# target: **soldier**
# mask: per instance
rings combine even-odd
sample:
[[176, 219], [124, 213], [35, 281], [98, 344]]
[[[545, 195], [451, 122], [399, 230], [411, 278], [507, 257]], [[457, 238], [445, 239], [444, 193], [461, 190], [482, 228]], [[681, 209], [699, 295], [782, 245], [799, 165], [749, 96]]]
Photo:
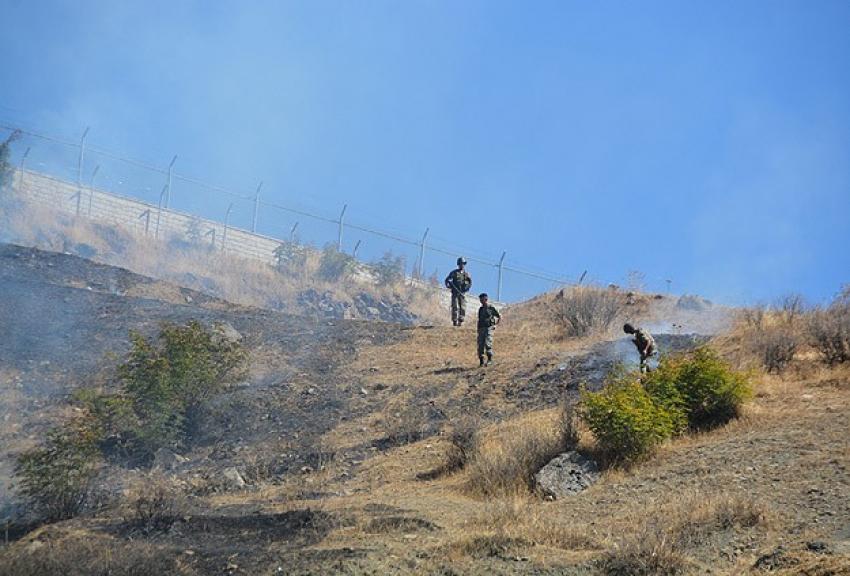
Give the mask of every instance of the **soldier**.
[[[478, 333], [477, 344], [477, 348], [480, 366], [485, 366], [492, 362], [493, 356], [493, 333], [497, 324], [500, 322], [500, 315], [496, 308], [488, 304], [488, 295], [482, 292], [479, 296], [481, 304], [478, 313], [478, 322], [477, 327]], [[485, 361], [485, 352], [487, 360]]]
[[445, 279], [445, 286], [451, 290], [451, 309], [452, 321], [454, 326], [461, 326], [465, 318], [466, 306], [465, 294], [471, 289], [472, 283], [471, 276], [466, 272], [465, 267], [467, 262], [465, 258], [460, 257], [456, 260], [458, 268], [452, 271]]
[[635, 328], [629, 323], [625, 323], [623, 329], [626, 334], [634, 335], [633, 341], [640, 355], [640, 373], [649, 372], [648, 359], [655, 354], [657, 350], [655, 342], [651, 334], [641, 328]]

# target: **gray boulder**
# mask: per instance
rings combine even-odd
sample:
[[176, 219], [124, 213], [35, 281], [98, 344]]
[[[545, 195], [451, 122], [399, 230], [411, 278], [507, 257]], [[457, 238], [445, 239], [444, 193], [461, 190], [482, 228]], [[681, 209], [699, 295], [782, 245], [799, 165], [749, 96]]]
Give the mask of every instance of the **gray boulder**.
[[596, 463], [574, 451], [570, 451], [561, 454], [553, 459], [536, 474], [534, 478], [536, 487], [545, 497], [553, 499], [563, 498], [573, 495], [586, 489], [598, 479], [600, 474]]
[[189, 460], [188, 459], [166, 448], [159, 448], [154, 455], [153, 467], [156, 468], [167, 471], [173, 470]]
[[224, 485], [229, 488], [236, 489], [244, 487], [246, 483], [236, 467], [230, 467], [223, 470], [221, 477]]
[[241, 333], [236, 330], [229, 322], [220, 322], [215, 327], [214, 341], [222, 341], [232, 343], [236, 343], [241, 341], [243, 337]]

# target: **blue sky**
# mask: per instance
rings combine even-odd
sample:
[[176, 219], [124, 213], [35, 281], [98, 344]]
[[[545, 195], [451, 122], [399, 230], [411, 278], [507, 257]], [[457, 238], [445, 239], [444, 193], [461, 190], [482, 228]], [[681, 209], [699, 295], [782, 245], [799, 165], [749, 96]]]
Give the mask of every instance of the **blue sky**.
[[[347, 202], [350, 221], [388, 229], [414, 239], [430, 226], [433, 243], [494, 260], [506, 249], [509, 264], [576, 279], [585, 269], [596, 282], [625, 284], [629, 271], [640, 271], [650, 289], [663, 290], [669, 277], [674, 292], [698, 293], [728, 304], [767, 302], [789, 292], [801, 293], [814, 303], [830, 298], [850, 276], [850, 1], [836, 1], [550, 2], [316, 2], [39, 2], [0, 0], [0, 118], [74, 139], [91, 125], [90, 143], [163, 166], [177, 153], [179, 172], [248, 193], [263, 181], [263, 199], [334, 215]], [[175, 206], [222, 217], [229, 200], [188, 186], [175, 189]], [[514, 300], [549, 286], [507, 275], [505, 294]], [[279, 236], [295, 221], [290, 215], [262, 215], [260, 231]], [[336, 237], [332, 228], [300, 223], [305, 239], [320, 244]], [[472, 266], [478, 289], [495, 290], [492, 269]], [[429, 253], [425, 271], [449, 272], [453, 258]], [[363, 255], [374, 258], [391, 245], [363, 235]], [[102, 185], [125, 185], [135, 177], [104, 171]], [[234, 217], [243, 227], [250, 223], [250, 205], [238, 205]], [[413, 262], [416, 249], [396, 247]], [[347, 234], [346, 249], [362, 236]]]

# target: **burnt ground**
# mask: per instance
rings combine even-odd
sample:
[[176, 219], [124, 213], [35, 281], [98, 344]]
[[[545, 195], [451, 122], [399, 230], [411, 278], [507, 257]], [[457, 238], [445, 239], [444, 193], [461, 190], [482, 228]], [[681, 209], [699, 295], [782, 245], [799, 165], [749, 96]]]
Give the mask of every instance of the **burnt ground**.
[[[161, 322], [227, 322], [242, 335], [250, 356], [247, 378], [210, 402], [193, 439], [178, 451], [186, 460], [163, 473], [187, 502], [165, 531], [140, 532], [127, 509], [131, 480], [146, 480], [148, 471], [109, 466], [101, 485], [117, 505], [25, 535], [13, 525], [10, 537], [21, 539], [12, 552], [27, 554], [47, 542], [59, 552], [76, 539], [101, 541], [117, 555], [123, 546], [150, 546], [158, 557], [175, 559], [190, 574], [410, 574], [594, 574], [590, 551], [609, 545], [641, 524], [633, 519], [665, 512], [658, 503], [676, 503], [682, 494], [728, 492], [764, 501], [775, 532], [723, 530], [691, 554], [714, 574], [761, 563], [807, 562], [806, 542], [823, 540], [837, 560], [847, 553], [849, 464], [846, 433], [847, 378], [811, 374], [773, 383], [759, 392], [749, 418], [720, 431], [682, 440], [652, 462], [627, 473], [613, 475], [568, 503], [525, 502], [516, 509], [532, 520], [511, 516], [503, 501], [470, 499], [458, 486], [464, 475], [420, 479], [443, 462], [446, 431], [459, 419], [473, 414], [494, 430], [532, 411], [550, 412], [582, 383], [597, 388], [614, 362], [635, 360], [633, 346], [626, 338], [606, 342], [560, 341], [533, 323], [511, 322], [521, 314], [507, 309], [496, 336], [496, 365], [479, 370], [474, 354], [474, 330], [301, 317], [234, 305], [191, 291], [72, 256], [0, 245], [0, 389], [0, 478], [7, 483], [13, 455], [40, 440], [48, 426], [62, 420], [67, 393], [82, 385], [110, 385], [116, 364], [127, 350], [130, 329], [153, 335]], [[493, 525], [542, 521], [546, 532], [567, 526], [584, 531], [595, 545], [541, 545], [535, 524], [518, 537], [494, 534]], [[657, 339], [663, 353], [687, 348], [705, 341], [700, 335], [661, 335]], [[247, 485], [237, 489], [222, 482], [223, 470], [233, 467], [243, 475]], [[21, 512], [6, 489], [0, 518]]]

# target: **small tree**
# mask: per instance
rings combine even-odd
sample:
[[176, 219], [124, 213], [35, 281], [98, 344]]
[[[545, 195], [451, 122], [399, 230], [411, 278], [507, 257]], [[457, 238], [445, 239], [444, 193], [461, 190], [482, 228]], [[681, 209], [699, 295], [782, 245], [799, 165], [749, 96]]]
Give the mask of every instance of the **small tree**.
[[405, 271], [405, 258], [402, 256], [395, 256], [390, 252], [386, 252], [380, 260], [371, 265], [379, 285], [392, 286], [399, 283], [404, 279]]
[[356, 260], [351, 256], [339, 251], [335, 245], [329, 244], [323, 249], [317, 273], [320, 279], [330, 282], [335, 282], [341, 279], [353, 270]]
[[99, 463], [98, 441], [100, 436], [100, 430], [90, 418], [80, 418], [67, 426], [51, 430], [42, 444], [23, 453], [17, 458], [15, 474], [19, 482], [18, 490], [46, 521], [56, 521], [73, 517], [86, 505], [91, 492], [91, 485]]
[[304, 270], [307, 260], [307, 251], [305, 247], [294, 242], [284, 241], [274, 250], [275, 268], [280, 272], [286, 274], [294, 274]]
[[844, 288], [841, 294], [826, 309], [818, 308], [813, 311], [807, 320], [807, 332], [812, 346], [823, 355], [824, 359], [830, 366], [850, 361], [850, 286]]

